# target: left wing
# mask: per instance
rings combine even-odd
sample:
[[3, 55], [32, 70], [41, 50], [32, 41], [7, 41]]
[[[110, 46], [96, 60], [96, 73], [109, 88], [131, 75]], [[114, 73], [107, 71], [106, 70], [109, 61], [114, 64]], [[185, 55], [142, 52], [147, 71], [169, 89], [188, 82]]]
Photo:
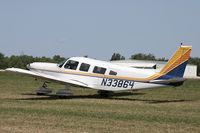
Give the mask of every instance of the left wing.
[[79, 86], [85, 87], [89, 87], [87, 84], [77, 80], [69, 79], [62, 79], [57, 77], [42, 73], [43, 72], [33, 72], [31, 71], [18, 68], [7, 68], [6, 71], [11, 72], [13, 72], [27, 75], [35, 77], [49, 80], [57, 82], [64, 84], [69, 84]]

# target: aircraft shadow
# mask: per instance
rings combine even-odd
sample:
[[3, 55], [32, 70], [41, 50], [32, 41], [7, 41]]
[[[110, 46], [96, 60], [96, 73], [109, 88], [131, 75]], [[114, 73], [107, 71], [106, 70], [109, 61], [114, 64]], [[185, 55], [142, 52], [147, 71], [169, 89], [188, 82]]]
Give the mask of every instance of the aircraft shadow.
[[71, 99], [107, 99], [114, 100], [131, 101], [138, 101], [147, 103], [151, 104], [168, 103], [184, 102], [188, 102], [193, 100], [178, 99], [164, 100], [142, 99], [136, 98], [129, 98], [123, 97], [121, 96], [139, 95], [143, 95], [146, 93], [141, 93], [137, 92], [139, 93], [123, 92], [119, 92], [121, 93], [115, 93], [114, 96], [104, 97], [97, 94], [89, 95], [78, 95], [68, 96], [64, 98], [61, 98], [56, 95], [50, 94], [52, 95], [40, 96], [39, 96], [33, 93], [22, 93], [22, 95], [37, 96], [37, 97], [24, 98], [14, 99], [17, 100], [59, 100], [64, 99], [62, 100]]
[[77, 95], [69, 96], [62, 98], [56, 95], [52, 94], [46, 95], [42, 95], [40, 96], [33, 93], [23, 93], [20, 95], [38, 96], [36, 97], [29, 98], [25, 98], [15, 99], [18, 100], [48, 100], [63, 99], [113, 99], [112, 97], [130, 96], [131, 95], [143, 95], [146, 93], [137, 93], [125, 92], [121, 92], [119, 93], [114, 93], [114, 95], [112, 96], [107, 96], [109, 97], [103, 96], [98, 95], [100, 94], [86, 95]]
[[170, 103], [183, 102], [188, 102], [193, 100], [176, 99], [175, 101], [174, 99], [170, 100], [159, 100], [145, 99], [136, 99], [122, 98], [112, 98], [110, 99], [121, 100], [134, 101], [138, 101], [147, 103], [152, 104], [166, 103]]

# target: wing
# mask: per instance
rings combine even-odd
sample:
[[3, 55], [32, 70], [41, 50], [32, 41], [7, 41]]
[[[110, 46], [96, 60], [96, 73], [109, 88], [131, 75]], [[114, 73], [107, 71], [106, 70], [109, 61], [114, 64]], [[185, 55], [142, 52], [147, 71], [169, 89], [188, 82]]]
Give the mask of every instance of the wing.
[[57, 77], [42, 73], [43, 72], [33, 72], [31, 71], [18, 68], [7, 68], [6, 71], [11, 72], [23, 74], [28, 75], [34, 77], [40, 78], [42, 79], [49, 80], [63, 84], [68, 84], [78, 86], [84, 87], [88, 87], [88, 85], [87, 84], [77, 80], [69, 79], [62, 79]]

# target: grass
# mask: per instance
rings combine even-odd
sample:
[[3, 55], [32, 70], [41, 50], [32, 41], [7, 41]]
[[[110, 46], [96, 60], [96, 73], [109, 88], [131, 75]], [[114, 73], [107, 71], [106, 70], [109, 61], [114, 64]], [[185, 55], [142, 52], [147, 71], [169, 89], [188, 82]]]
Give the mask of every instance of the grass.
[[[118, 93], [114, 96], [110, 98], [102, 98], [96, 94], [95, 90], [79, 88], [74, 88], [73, 90], [74, 96], [66, 99], [58, 99], [55, 95], [45, 96], [39, 96], [33, 95], [35, 89], [43, 84], [39, 81], [35, 81], [34, 78], [12, 74], [4, 72], [0, 72], [0, 132], [5, 133], [29, 133], [36, 132], [40, 133], [69, 132], [114, 132], [151, 132], [155, 133], [166, 132], [177, 132], [184, 133], [192, 132], [196, 133], [200, 132], [200, 80], [187, 80], [184, 85], [176, 88], [171, 87], [138, 91], [130, 91]], [[64, 86], [51, 83], [48, 87], [55, 88], [55, 91]]]

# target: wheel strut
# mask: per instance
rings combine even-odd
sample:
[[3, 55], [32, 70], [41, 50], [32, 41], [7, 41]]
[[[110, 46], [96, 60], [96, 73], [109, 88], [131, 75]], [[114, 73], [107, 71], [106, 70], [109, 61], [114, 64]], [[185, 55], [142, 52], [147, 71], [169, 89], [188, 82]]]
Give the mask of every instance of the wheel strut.
[[52, 90], [48, 89], [47, 84], [49, 82], [44, 82], [43, 85], [36, 90], [36, 94], [39, 95], [46, 95], [52, 92]]

